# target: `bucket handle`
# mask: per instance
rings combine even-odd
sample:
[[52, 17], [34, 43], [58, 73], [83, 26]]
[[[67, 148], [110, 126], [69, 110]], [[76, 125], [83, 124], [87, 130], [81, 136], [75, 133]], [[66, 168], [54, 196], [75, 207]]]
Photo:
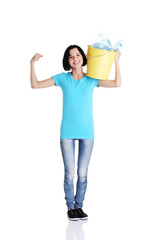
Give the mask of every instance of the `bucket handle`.
[[113, 52], [113, 48], [112, 50], [104, 54], [96, 56], [90, 56], [90, 58], [95, 57], [101, 57], [106, 55], [112, 52]]

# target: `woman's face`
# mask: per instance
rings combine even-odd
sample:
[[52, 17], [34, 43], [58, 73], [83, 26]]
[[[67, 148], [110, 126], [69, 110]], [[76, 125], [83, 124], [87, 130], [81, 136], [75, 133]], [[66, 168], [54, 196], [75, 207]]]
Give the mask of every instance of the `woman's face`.
[[83, 62], [83, 58], [81, 54], [80, 53], [77, 48], [74, 48], [70, 50], [70, 53], [68, 61], [70, 66], [72, 67], [70, 68], [78, 68], [82, 66]]

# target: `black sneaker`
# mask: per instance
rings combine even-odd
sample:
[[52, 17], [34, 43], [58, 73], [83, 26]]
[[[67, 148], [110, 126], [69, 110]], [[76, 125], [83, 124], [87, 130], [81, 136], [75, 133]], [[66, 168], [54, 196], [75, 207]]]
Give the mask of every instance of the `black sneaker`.
[[72, 210], [68, 210], [67, 215], [68, 215], [68, 219], [74, 221], [79, 220], [79, 219], [76, 209], [70, 209]]
[[79, 209], [76, 209], [78, 216], [80, 219], [88, 219], [88, 215], [86, 213], [85, 214], [81, 208], [77, 208]]

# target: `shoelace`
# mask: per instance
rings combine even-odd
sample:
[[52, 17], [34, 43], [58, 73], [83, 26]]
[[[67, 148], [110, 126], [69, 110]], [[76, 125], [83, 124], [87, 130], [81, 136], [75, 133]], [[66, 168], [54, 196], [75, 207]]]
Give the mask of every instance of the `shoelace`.
[[82, 209], [78, 209], [76, 210], [80, 213], [83, 213]]
[[71, 212], [72, 216], [73, 214], [77, 214], [77, 210], [81, 215], [83, 212], [83, 210], [81, 209], [74, 209], [69, 211]]
[[70, 210], [71, 214], [73, 215], [75, 211], [76, 214], [75, 208], [74, 210]]

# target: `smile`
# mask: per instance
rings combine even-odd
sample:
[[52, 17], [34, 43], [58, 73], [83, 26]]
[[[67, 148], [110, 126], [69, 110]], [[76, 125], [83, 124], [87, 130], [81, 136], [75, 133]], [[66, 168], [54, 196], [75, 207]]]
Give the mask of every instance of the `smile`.
[[77, 61], [72, 63], [75, 65], [79, 64], [79, 62], [81, 61]]

